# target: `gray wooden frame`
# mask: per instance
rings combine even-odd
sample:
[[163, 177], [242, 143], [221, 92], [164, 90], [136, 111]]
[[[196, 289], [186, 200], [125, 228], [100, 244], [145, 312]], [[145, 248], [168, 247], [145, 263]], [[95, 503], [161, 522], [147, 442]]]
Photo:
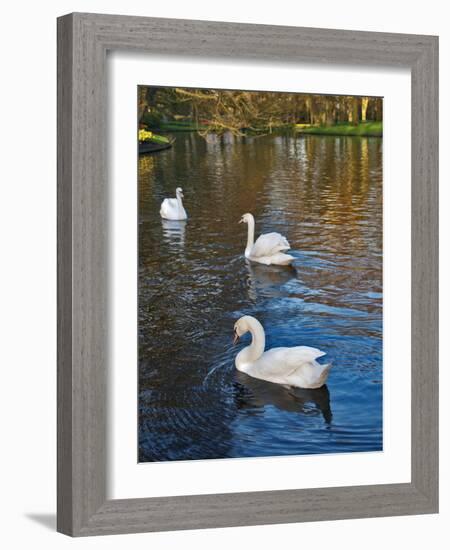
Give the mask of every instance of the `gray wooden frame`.
[[[61, 532], [75, 536], [281, 523], [397, 515], [434, 513], [438, 511], [438, 110], [438, 37], [379, 33], [75, 13], [58, 18], [58, 485], [57, 529]], [[364, 486], [118, 500], [106, 500], [106, 403], [108, 320], [107, 282], [108, 222], [108, 193], [106, 147], [106, 54], [108, 50], [130, 50], [158, 54], [244, 58], [289, 62], [309, 62], [407, 67], [412, 73], [412, 479], [410, 483]]]

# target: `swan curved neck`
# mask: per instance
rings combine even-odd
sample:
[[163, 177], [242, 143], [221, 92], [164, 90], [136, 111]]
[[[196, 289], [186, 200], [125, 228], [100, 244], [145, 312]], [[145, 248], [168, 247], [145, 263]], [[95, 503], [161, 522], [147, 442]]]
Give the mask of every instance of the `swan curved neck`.
[[249, 254], [254, 244], [254, 243], [255, 222], [253, 217], [252, 217], [247, 221], [248, 228], [247, 243], [245, 252], [247, 256]]
[[252, 336], [252, 343], [246, 347], [238, 354], [237, 361], [238, 367], [244, 368], [261, 357], [264, 352], [265, 346], [265, 333], [261, 324], [255, 319], [250, 319], [248, 322], [248, 328]]
[[177, 192], [176, 194], [176, 198], [178, 203], [178, 207], [180, 208], [184, 207], [183, 206], [181, 195]]

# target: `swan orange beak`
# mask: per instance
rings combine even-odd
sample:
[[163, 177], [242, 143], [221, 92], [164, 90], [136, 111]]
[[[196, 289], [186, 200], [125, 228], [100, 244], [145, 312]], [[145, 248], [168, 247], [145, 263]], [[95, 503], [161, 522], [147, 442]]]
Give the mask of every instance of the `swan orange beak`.
[[235, 333], [234, 331], [233, 345], [237, 344], [237, 343], [239, 340], [239, 336], [236, 331]]

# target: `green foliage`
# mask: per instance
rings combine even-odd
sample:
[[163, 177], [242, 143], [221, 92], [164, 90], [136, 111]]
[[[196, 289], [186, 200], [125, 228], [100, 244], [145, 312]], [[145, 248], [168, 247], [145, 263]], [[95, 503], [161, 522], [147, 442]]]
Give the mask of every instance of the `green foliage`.
[[[298, 125], [309, 125], [308, 129], [301, 129], [306, 133], [326, 133], [335, 134], [339, 125], [339, 133], [346, 135], [381, 135], [382, 107], [382, 98], [272, 92], [256, 92], [231, 90], [176, 88], [140, 87], [138, 102], [140, 123], [150, 129], [173, 132], [186, 131], [196, 131], [203, 135], [212, 132], [219, 134], [229, 132], [237, 135], [270, 133], [276, 130], [292, 128]], [[379, 121], [378, 127], [365, 122], [367, 120]]]
[[148, 111], [147, 111], [142, 115], [141, 122], [142, 123], [148, 127], [153, 128], [158, 128], [160, 127], [161, 119], [161, 115], [155, 111], [154, 112]]
[[356, 126], [351, 124], [341, 123], [330, 126], [296, 125], [295, 129], [298, 133], [322, 135], [337, 135], [382, 137], [383, 133], [382, 122], [373, 121], [369, 122], [360, 123]]

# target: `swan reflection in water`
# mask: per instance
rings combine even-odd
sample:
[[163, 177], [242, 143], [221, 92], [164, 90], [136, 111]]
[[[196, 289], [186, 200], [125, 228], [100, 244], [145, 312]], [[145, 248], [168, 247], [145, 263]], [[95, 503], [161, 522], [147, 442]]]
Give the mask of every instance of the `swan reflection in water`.
[[242, 372], [236, 370], [236, 398], [238, 409], [246, 409], [263, 408], [264, 406], [271, 405], [283, 411], [303, 414], [306, 415], [315, 415], [322, 414], [323, 418], [327, 424], [331, 424], [332, 414], [330, 406], [330, 394], [327, 386], [325, 385], [318, 389], [306, 389], [287, 387], [257, 379], [249, 376]]
[[259, 293], [270, 297], [283, 296], [285, 293], [281, 287], [293, 279], [295, 279], [297, 275], [296, 269], [292, 266], [282, 266], [272, 265], [268, 266], [254, 263], [246, 259], [245, 263], [248, 274], [248, 290], [250, 299], [256, 300]]
[[161, 219], [163, 234], [163, 238], [166, 243], [169, 247], [174, 249], [174, 251], [178, 252], [182, 249], [184, 249], [185, 241], [186, 224], [187, 224], [186, 220], [173, 220]]

